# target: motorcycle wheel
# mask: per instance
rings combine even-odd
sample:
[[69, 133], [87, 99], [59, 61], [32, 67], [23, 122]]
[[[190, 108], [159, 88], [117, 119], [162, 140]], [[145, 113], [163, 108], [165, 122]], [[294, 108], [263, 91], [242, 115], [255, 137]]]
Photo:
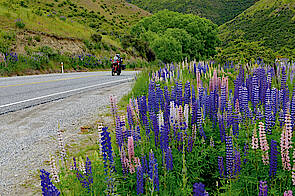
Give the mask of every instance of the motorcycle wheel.
[[114, 77], [115, 73], [112, 69], [112, 77], [113, 75]]

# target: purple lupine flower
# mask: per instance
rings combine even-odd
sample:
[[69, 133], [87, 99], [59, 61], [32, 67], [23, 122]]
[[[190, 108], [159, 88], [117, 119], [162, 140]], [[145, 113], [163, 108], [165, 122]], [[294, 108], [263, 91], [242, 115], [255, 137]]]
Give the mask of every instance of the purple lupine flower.
[[248, 117], [248, 119], [250, 115], [248, 101], [249, 103], [248, 93], [248, 89], [245, 87], [243, 87], [242, 90], [242, 97], [241, 102], [242, 100], [243, 109], [244, 117]]
[[150, 112], [150, 118], [152, 122], [154, 134], [155, 136], [155, 144], [157, 148], [159, 144], [159, 127], [157, 115], [152, 112], [151, 114]]
[[[113, 156], [113, 152], [111, 144], [111, 140], [110, 133], [107, 131], [108, 127], [104, 127], [103, 129], [102, 127], [102, 149], [104, 164], [106, 169], [105, 170], [107, 176], [108, 172], [112, 173], [115, 169]], [[111, 170], [108, 170], [109, 169]]]
[[233, 174], [233, 150], [232, 137], [230, 136], [226, 136], [226, 166], [227, 174], [227, 178], [231, 178]]
[[188, 141], [187, 148], [187, 152], [192, 152], [192, 150], [194, 142], [194, 138], [191, 136], [189, 136]]
[[277, 170], [278, 163], [277, 162], [277, 155], [279, 154], [277, 148], [277, 141], [273, 140], [271, 140], [271, 147], [270, 151], [271, 149], [270, 156], [270, 167], [269, 176], [272, 178], [274, 178], [276, 174]]
[[235, 149], [234, 152], [234, 176], [238, 176], [240, 172], [241, 168], [241, 160], [240, 153], [239, 151]]
[[85, 170], [86, 168], [86, 176], [89, 184], [90, 186], [93, 182], [93, 180], [92, 171], [91, 162], [87, 156], [85, 164], [86, 165]]
[[124, 137], [126, 140], [127, 136], [126, 134], [123, 135], [121, 123], [120, 117], [118, 115], [116, 118], [116, 142], [118, 144], [119, 148], [123, 145], [124, 141]]
[[142, 166], [138, 166], [137, 169], [137, 195], [140, 195], [144, 193], [144, 180], [143, 175], [144, 177], [144, 172]]
[[294, 127], [295, 125], [295, 86], [294, 84], [293, 90], [291, 103], [290, 108], [290, 112], [292, 123], [292, 127]]
[[155, 159], [154, 170], [154, 180], [153, 178], [154, 189], [157, 191], [159, 191], [159, 179], [158, 170], [158, 166], [157, 159]]
[[234, 112], [232, 116], [232, 123], [233, 133], [237, 138], [239, 134], [239, 127], [240, 119], [240, 115], [236, 112]]
[[168, 171], [172, 171], [173, 169], [173, 162], [172, 151], [170, 147], [166, 150], [165, 154], [165, 158], [166, 168]]
[[[191, 103], [194, 103], [196, 101], [196, 97], [195, 92], [194, 85], [192, 85], [191, 98]], [[199, 98], [201, 96], [202, 98], [202, 95], [199, 94]], [[201, 100], [201, 99], [200, 98], [200, 100]]]
[[129, 129], [132, 129], [134, 126], [134, 122], [132, 113], [132, 109], [130, 104], [128, 104], [127, 107], [127, 117], [128, 121]]
[[179, 106], [180, 104], [181, 106], [183, 102], [182, 89], [182, 83], [181, 81], [177, 82], [176, 80], [175, 86], [176, 94], [176, 98], [175, 103]]
[[163, 112], [164, 110], [164, 104], [165, 106], [164, 97], [163, 90], [159, 87], [157, 85], [156, 90], [156, 101], [159, 105], [160, 103], [161, 109]]
[[227, 111], [228, 111], [227, 115], [227, 119], [226, 126], [228, 129], [233, 123], [232, 118], [233, 112], [233, 108], [232, 99], [230, 96], [228, 103], [228, 107]]
[[149, 138], [150, 131], [149, 124], [147, 116], [147, 105], [146, 98], [147, 97], [143, 96], [139, 99], [140, 108], [139, 106], [140, 117], [142, 122], [144, 126], [146, 131], [146, 134]]
[[201, 183], [195, 183], [193, 186], [193, 196], [205, 196], [205, 185], [200, 182]]
[[189, 81], [187, 81], [185, 85], [184, 94], [183, 100], [184, 102], [184, 106], [185, 104], [190, 105], [191, 95], [191, 86]]
[[144, 155], [142, 155], [140, 160], [143, 171], [143, 173], [147, 174], [149, 172], [148, 168], [147, 159], [146, 161], [146, 156]]
[[140, 141], [141, 139], [140, 131], [140, 127], [138, 126], [137, 125], [135, 137], [135, 141]]
[[256, 109], [259, 102], [259, 89], [258, 80], [255, 74], [254, 74], [252, 79], [253, 83], [253, 102], [252, 102], [254, 111], [256, 114]]
[[46, 171], [43, 169], [40, 170], [41, 174], [40, 176], [41, 180], [42, 194], [44, 196], [59, 196], [60, 194], [59, 190], [53, 185], [51, 181], [49, 175], [50, 177], [50, 173]]
[[160, 142], [160, 146], [162, 150], [162, 151], [166, 151], [167, 147], [168, 149], [169, 143], [169, 137], [168, 139], [169, 135], [168, 137], [169, 133], [169, 128], [167, 123], [163, 123], [165, 124], [161, 126], [161, 131]]
[[222, 156], [218, 156], [218, 164], [220, 176], [222, 179], [224, 176], [224, 166], [223, 157]]
[[249, 153], [249, 147], [247, 143], [246, 142], [243, 149], [244, 153], [244, 157], [245, 157], [243, 162], [244, 162], [245, 165], [248, 161], [247, 156]]
[[[276, 88], [272, 88], [271, 93], [272, 107], [273, 117], [275, 117], [277, 113], [278, 109], [279, 105], [278, 107], [279, 102], [278, 97], [278, 92]], [[275, 122], [275, 119], [272, 120]]]
[[227, 106], [226, 99], [226, 87], [227, 86], [223, 85], [221, 87], [221, 97], [220, 110], [222, 114], [226, 109], [226, 104]]
[[148, 174], [150, 179], [153, 179], [154, 170], [155, 160], [153, 152], [151, 151], [149, 154], [149, 169]]
[[281, 109], [279, 113], [279, 118], [278, 119], [280, 123], [281, 128], [282, 127], [285, 121], [285, 117], [283, 109]]
[[225, 136], [226, 134], [225, 133], [224, 120], [223, 116], [219, 114], [218, 117], [219, 124], [220, 136], [221, 142], [224, 142], [225, 140]]
[[259, 181], [259, 196], [267, 196], [268, 190], [267, 181]]

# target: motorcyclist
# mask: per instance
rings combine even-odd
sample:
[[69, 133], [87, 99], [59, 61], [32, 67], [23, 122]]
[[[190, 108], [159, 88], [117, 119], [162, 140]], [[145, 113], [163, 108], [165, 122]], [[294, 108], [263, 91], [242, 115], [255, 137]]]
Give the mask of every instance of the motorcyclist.
[[122, 57], [121, 59], [120, 54], [116, 54], [113, 60], [113, 63], [116, 63], [118, 60], [121, 65], [122, 61]]

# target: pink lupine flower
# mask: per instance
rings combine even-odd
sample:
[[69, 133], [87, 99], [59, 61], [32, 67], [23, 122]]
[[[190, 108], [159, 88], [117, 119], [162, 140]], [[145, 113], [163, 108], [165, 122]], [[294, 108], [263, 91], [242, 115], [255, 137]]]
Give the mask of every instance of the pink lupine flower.
[[122, 167], [123, 175], [126, 175], [128, 171], [128, 167], [127, 169], [128, 163], [128, 159], [126, 158], [126, 154], [124, 148], [125, 147], [122, 147], [119, 149], [121, 161]]
[[130, 137], [128, 137], [128, 149], [129, 161], [132, 161], [133, 160], [135, 155], [134, 150], [134, 141], [132, 136]]
[[260, 145], [262, 152], [263, 150], [262, 158], [264, 165], [270, 164], [269, 163], [269, 157], [268, 152], [269, 148], [266, 138], [266, 136], [264, 124], [263, 122], [259, 122], [258, 128], [259, 126], [259, 133]]
[[292, 175], [292, 181], [294, 187], [295, 185], [295, 149], [293, 152], [293, 162]]
[[284, 192], [284, 196], [293, 196], [293, 194], [292, 190], [289, 190]]
[[289, 150], [292, 146], [291, 147], [292, 141], [291, 143], [292, 133], [291, 118], [289, 113], [286, 113], [285, 120], [285, 126], [282, 132], [281, 137], [280, 145], [281, 147], [281, 154], [283, 169], [286, 170], [290, 171], [291, 169], [290, 158], [289, 154]]

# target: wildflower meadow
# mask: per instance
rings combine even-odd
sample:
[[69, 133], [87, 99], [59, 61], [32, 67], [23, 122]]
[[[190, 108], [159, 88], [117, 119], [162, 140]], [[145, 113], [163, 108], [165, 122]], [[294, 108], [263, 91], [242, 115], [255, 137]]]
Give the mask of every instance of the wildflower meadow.
[[124, 108], [119, 107], [117, 97], [110, 96], [110, 108], [114, 123], [110, 125], [99, 125], [97, 129], [97, 146], [90, 152], [74, 158], [65, 153], [62, 140], [62, 134], [59, 135], [60, 155], [52, 157], [50, 174], [44, 170], [40, 170], [41, 183], [43, 195], [260, 195], [277, 195], [292, 196], [295, 189], [295, 151], [293, 147], [293, 133], [295, 121], [295, 90], [294, 86], [295, 62], [278, 62], [268, 65], [259, 60], [245, 65], [229, 63], [222, 65], [212, 62], [185, 62], [177, 64], [168, 64], [157, 70], [144, 71], [138, 75], [134, 87]]

